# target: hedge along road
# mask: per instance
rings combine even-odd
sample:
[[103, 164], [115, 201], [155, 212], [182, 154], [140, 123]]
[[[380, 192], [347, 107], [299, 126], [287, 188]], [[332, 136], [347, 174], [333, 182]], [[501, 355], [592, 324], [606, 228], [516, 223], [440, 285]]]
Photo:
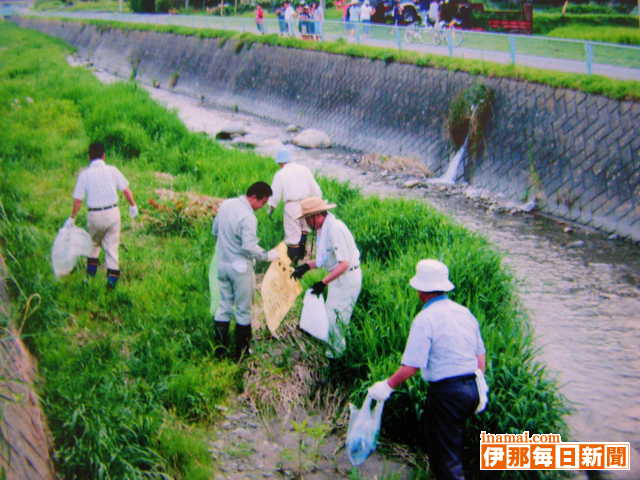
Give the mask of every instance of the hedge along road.
[[[450, 190], [409, 189], [401, 187], [407, 179], [403, 175], [383, 174], [358, 168], [353, 160], [361, 157], [361, 152], [346, 152], [342, 150], [308, 150], [296, 149], [295, 159], [321, 174], [354, 184], [365, 193], [388, 197], [410, 197], [424, 200], [453, 217], [465, 226], [488, 237], [499, 249], [520, 282], [520, 294], [534, 326], [541, 359], [558, 378], [562, 392], [570, 401], [575, 411], [568, 421], [574, 441], [629, 441], [635, 451], [632, 456], [636, 459], [640, 446], [640, 409], [636, 400], [640, 397], [640, 325], [637, 320], [640, 309], [640, 247], [628, 243], [607, 239], [596, 233], [586, 231], [564, 232], [565, 226], [543, 217], [498, 214], [482, 209], [460, 195], [452, 195]], [[278, 146], [274, 139], [288, 140], [291, 136], [284, 127], [250, 115], [201, 106], [197, 100], [156, 88], [147, 88], [152, 96], [166, 106], [176, 110], [188, 128], [214, 135], [226, 124], [241, 125], [250, 133], [236, 141], [257, 144], [257, 152], [273, 156]], [[636, 460], [630, 472], [618, 472], [612, 478], [639, 479], [640, 466]], [[108, 74], [97, 73], [102, 81], [114, 80]]]
[[[512, 39], [516, 51], [515, 60], [517, 64], [536, 68], [574, 73], [587, 73], [584, 42], [540, 36], [510, 35], [485, 32], [464, 31], [464, 44], [451, 50], [452, 57], [508, 64], [512, 63], [508, 39]], [[27, 11], [28, 15], [38, 16], [93, 19], [164, 25], [179, 25], [197, 28], [209, 28], [258, 33], [252, 19], [237, 17], [219, 17], [198, 15], [126, 14], [91, 12], [43, 12]], [[445, 56], [450, 55], [447, 46], [436, 46], [419, 43], [406, 43], [403, 38], [406, 27], [398, 28], [386, 25], [372, 25], [366, 35], [362, 29], [346, 31], [343, 22], [325, 21], [323, 40], [334, 41], [341, 39], [360, 44], [386, 48], [411, 50]], [[640, 47], [592, 42], [592, 74], [623, 80], [640, 80]], [[278, 33], [278, 25], [276, 21], [267, 18], [265, 25], [267, 33]]]

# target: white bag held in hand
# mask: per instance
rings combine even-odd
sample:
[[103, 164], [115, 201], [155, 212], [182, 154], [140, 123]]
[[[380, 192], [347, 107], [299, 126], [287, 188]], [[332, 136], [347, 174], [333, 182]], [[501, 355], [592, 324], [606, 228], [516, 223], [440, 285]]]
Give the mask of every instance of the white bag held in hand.
[[373, 399], [368, 394], [363, 403], [362, 408], [358, 410], [353, 404], [349, 405], [351, 411], [346, 443], [347, 454], [352, 465], [357, 466], [362, 464], [376, 448], [378, 435], [380, 427], [384, 403], [378, 400], [375, 407], [372, 411], [371, 406]]
[[85, 230], [74, 225], [71, 225], [60, 229], [54, 241], [51, 256], [52, 263], [55, 275], [58, 277], [65, 275], [71, 272], [76, 264], [78, 257], [83, 256], [88, 256], [92, 248], [92, 241], [90, 235]]
[[475, 413], [481, 413], [485, 409], [488, 402], [488, 386], [485, 379], [483, 372], [479, 369], [475, 370], [476, 380], [476, 384], [478, 389], [479, 395], [479, 401]]
[[308, 289], [305, 294], [303, 302], [303, 307], [300, 322], [300, 328], [315, 337], [326, 342], [329, 335], [329, 323], [324, 300], [321, 295], [313, 295], [311, 289]]

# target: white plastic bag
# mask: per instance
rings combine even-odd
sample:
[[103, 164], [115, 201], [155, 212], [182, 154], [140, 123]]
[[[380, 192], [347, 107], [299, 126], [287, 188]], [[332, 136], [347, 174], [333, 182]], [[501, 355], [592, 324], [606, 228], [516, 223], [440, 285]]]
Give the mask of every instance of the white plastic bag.
[[60, 229], [56, 237], [52, 248], [51, 257], [54, 273], [58, 277], [66, 275], [72, 271], [76, 264], [79, 256], [88, 256], [92, 248], [92, 241], [90, 235], [85, 230], [74, 225], [71, 225]]
[[349, 404], [350, 410], [350, 418], [346, 442], [346, 448], [348, 457], [353, 466], [357, 466], [362, 464], [376, 448], [378, 435], [380, 428], [382, 414], [384, 405], [384, 401], [377, 401], [373, 410], [370, 408], [373, 400], [368, 394], [364, 401], [361, 409], [357, 409], [353, 404]]
[[488, 402], [488, 386], [485, 379], [483, 372], [479, 369], [475, 370], [476, 380], [476, 384], [478, 389], [479, 395], [479, 401], [475, 413], [481, 413], [485, 409]]
[[307, 289], [303, 301], [303, 307], [299, 326], [303, 330], [315, 337], [323, 341], [328, 341], [329, 333], [329, 323], [324, 300], [321, 295], [314, 295], [311, 289]]

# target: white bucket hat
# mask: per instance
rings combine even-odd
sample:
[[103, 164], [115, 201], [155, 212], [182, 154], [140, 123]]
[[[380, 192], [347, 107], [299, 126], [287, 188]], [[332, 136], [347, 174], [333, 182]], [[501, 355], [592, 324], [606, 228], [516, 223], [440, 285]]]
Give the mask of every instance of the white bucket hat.
[[455, 285], [451, 283], [448, 277], [449, 272], [447, 266], [443, 263], [439, 261], [431, 259], [427, 259], [418, 261], [416, 268], [416, 274], [411, 279], [409, 283], [415, 289], [422, 292], [436, 292], [438, 291], [447, 292], [454, 289]]
[[292, 162], [291, 161], [291, 154], [288, 150], [282, 149], [277, 152], [276, 159], [276, 163], [280, 164], [284, 164]]

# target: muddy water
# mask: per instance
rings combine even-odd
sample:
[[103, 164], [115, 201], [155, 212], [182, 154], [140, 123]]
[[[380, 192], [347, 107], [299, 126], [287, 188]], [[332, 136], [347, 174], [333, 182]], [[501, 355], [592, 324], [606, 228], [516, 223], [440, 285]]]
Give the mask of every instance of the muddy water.
[[[568, 419], [574, 441], [630, 441], [632, 448], [632, 471], [608, 475], [614, 478], [640, 479], [640, 305], [640, 247], [627, 243], [531, 214], [510, 215], [478, 206], [477, 202], [439, 186], [404, 188], [407, 177], [385, 172], [365, 172], [354, 165], [359, 153], [337, 148], [326, 150], [303, 150], [293, 148], [296, 160], [324, 175], [351, 182], [367, 194], [420, 198], [454, 218], [463, 225], [488, 237], [504, 255], [504, 261], [512, 270], [519, 283], [520, 296], [534, 326], [540, 359], [559, 383], [561, 390], [575, 410]], [[232, 112], [199, 104], [196, 100], [159, 89], [149, 89], [152, 96], [165, 106], [176, 110], [188, 128], [214, 135], [225, 126], [242, 127], [250, 133], [234, 140], [257, 145], [257, 152], [272, 155], [293, 136], [283, 125], [245, 113]], [[109, 77], [98, 75], [105, 81]]]

